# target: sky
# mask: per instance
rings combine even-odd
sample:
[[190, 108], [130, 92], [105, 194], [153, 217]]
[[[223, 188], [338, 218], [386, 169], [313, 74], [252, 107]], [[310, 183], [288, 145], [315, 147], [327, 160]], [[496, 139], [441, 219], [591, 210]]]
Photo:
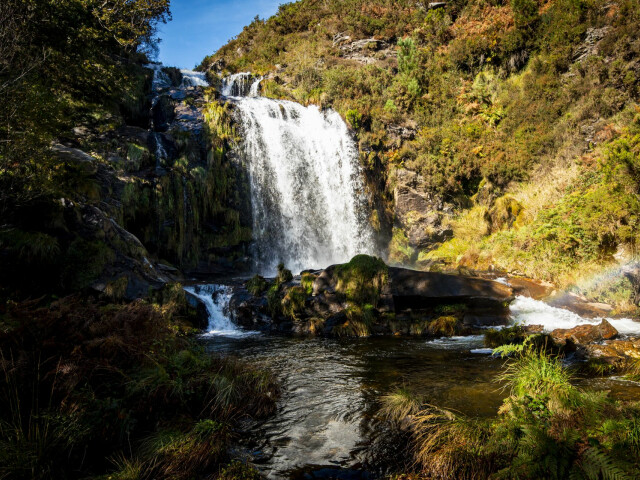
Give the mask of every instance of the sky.
[[287, 0], [171, 0], [171, 9], [173, 20], [164, 25], [159, 24], [159, 35], [161, 39], [159, 60], [165, 65], [191, 69], [200, 63], [205, 56], [212, 54], [225, 44], [233, 37], [242, 31], [243, 27], [251, 23], [256, 15], [266, 19], [276, 13], [278, 6]]

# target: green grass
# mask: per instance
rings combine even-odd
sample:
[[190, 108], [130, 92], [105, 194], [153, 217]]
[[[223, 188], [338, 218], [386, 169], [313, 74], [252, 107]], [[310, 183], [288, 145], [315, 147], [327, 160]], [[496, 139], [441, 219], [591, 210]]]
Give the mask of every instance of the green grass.
[[430, 405], [417, 406], [412, 395], [406, 392], [394, 393], [384, 397], [382, 413], [395, 425], [397, 421], [394, 411], [411, 421], [416, 472], [428, 478], [457, 479], [524, 478], [576, 478], [596, 480], [606, 478], [633, 479], [640, 457], [639, 439], [640, 403], [613, 401], [607, 393], [583, 390], [573, 385], [571, 376], [559, 359], [530, 346], [508, 363], [500, 379], [510, 393], [503, 403], [496, 418], [492, 420], [468, 418], [456, 413]]

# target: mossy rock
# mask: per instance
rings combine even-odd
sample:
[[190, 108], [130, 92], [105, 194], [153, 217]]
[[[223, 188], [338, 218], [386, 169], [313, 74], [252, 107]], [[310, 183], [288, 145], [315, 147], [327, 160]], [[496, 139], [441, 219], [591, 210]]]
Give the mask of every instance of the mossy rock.
[[458, 332], [459, 328], [459, 319], [454, 316], [441, 316], [429, 322], [427, 329], [428, 333], [435, 336], [453, 336]]
[[506, 194], [505, 196], [498, 198], [494, 203], [492, 207], [488, 210], [487, 215], [491, 225], [491, 231], [494, 232], [506, 229], [511, 228], [524, 210], [524, 207], [514, 198]]
[[378, 257], [361, 254], [353, 257], [349, 263], [336, 266], [335, 273], [337, 279], [336, 290], [345, 295], [348, 300], [358, 305], [370, 304], [374, 306], [378, 304], [382, 290], [388, 282], [388, 266]]
[[307, 292], [302, 286], [294, 286], [287, 290], [281, 302], [281, 309], [286, 317], [292, 320], [300, 320], [300, 315], [303, 311], [307, 297]]
[[248, 281], [247, 280], [246, 286], [247, 290], [254, 296], [258, 296], [262, 294], [267, 289], [269, 285], [265, 278], [257, 274]]

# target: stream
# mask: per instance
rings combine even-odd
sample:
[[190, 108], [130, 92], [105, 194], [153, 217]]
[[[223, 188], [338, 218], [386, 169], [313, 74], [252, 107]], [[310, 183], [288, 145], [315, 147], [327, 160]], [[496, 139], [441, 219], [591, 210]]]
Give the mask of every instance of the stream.
[[[267, 368], [276, 374], [282, 386], [277, 412], [264, 422], [246, 425], [242, 438], [242, 455], [249, 459], [269, 479], [361, 479], [378, 478], [399, 460], [399, 446], [376, 417], [381, 397], [399, 387], [404, 387], [424, 397], [428, 403], [454, 410], [465, 415], [488, 418], [496, 415], [507, 393], [498, 379], [505, 361], [491, 356], [490, 350], [483, 348], [483, 335], [431, 339], [418, 337], [318, 338], [299, 338], [241, 330], [230, 321], [228, 309], [229, 287], [222, 285], [187, 286], [188, 291], [204, 302], [210, 315], [209, 332], [201, 336], [206, 349], [214, 354], [236, 356], [256, 366]], [[595, 321], [529, 298], [517, 297], [511, 308], [512, 320], [525, 324], [560, 325], [568, 327]], [[614, 377], [604, 378], [576, 379], [577, 385], [609, 391], [617, 398], [629, 400], [640, 396], [640, 384]], [[640, 324], [623, 319], [609, 319], [618, 329], [637, 332]]]

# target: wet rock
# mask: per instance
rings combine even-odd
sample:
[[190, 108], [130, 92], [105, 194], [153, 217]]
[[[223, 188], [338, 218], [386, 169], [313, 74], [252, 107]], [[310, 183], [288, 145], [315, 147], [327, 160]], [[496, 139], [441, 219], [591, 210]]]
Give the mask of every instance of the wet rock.
[[594, 343], [612, 339], [618, 336], [618, 331], [605, 319], [598, 325], [588, 324], [584, 325], [580, 325], [570, 329], [557, 329], [551, 332], [551, 337], [556, 346], [562, 347], [583, 346]]
[[633, 262], [623, 267], [622, 272], [624, 276], [628, 279], [631, 284], [633, 291], [633, 296], [632, 300], [634, 304], [640, 306], [640, 262]]
[[169, 127], [175, 118], [175, 111], [173, 103], [169, 96], [165, 95], [161, 95], [156, 100], [152, 108], [152, 115], [154, 130], [158, 132], [165, 132]]
[[485, 309], [493, 309], [498, 312], [504, 310], [513, 298], [513, 290], [508, 286], [501, 283], [479, 278], [433, 272], [426, 272], [390, 267], [388, 293], [393, 296], [396, 311], [406, 308], [422, 308], [435, 305], [456, 304], [462, 304], [478, 310]]
[[640, 358], [640, 338], [632, 338], [634, 339], [616, 340], [609, 340], [595, 344], [586, 345], [583, 350], [583, 355], [589, 358], [595, 358], [600, 359], [611, 365], [618, 367], [624, 367], [628, 361]]
[[550, 305], [554, 307], [566, 309], [586, 318], [597, 318], [609, 316], [614, 308], [610, 305], [602, 303], [590, 302], [586, 297], [574, 293], [568, 292], [550, 298], [547, 302]]

